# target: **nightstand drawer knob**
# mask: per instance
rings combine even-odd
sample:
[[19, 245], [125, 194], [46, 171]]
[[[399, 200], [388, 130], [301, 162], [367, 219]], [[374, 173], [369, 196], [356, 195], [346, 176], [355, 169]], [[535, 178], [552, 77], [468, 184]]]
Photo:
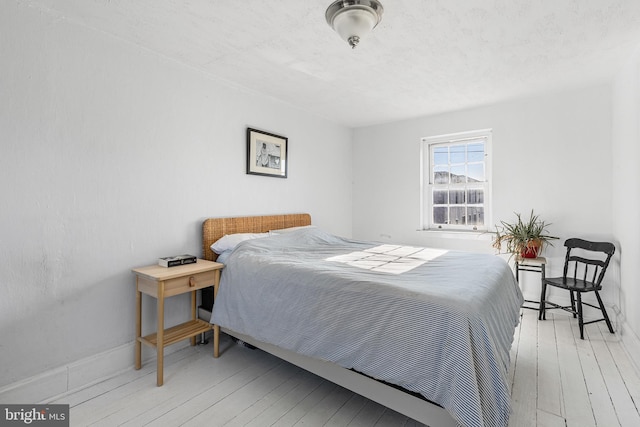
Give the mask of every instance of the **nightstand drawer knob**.
[[194, 287], [196, 286], [196, 282], [194, 277], [190, 277], [189, 280], [189, 285], [190, 287]]

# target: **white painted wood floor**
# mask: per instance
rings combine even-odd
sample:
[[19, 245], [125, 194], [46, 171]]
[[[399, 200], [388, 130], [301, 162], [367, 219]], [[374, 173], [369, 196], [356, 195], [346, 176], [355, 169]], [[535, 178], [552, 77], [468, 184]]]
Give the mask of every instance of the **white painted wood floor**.
[[[212, 359], [212, 344], [182, 349], [165, 357], [165, 386], [155, 387], [155, 359], [147, 362], [139, 372], [133, 369], [89, 387], [63, 395], [48, 403], [63, 403], [71, 405], [70, 418], [71, 426], [257, 426], [417, 426], [421, 424], [258, 350], [251, 350], [233, 343], [227, 339], [221, 348], [227, 348], [218, 360]], [[576, 320], [562, 312], [548, 312], [546, 321], [537, 322], [537, 311], [522, 310], [523, 320], [517, 329], [511, 353], [512, 409], [510, 427], [523, 426], [539, 427], [572, 426], [639, 426], [640, 379], [615, 335], [610, 335], [602, 323], [587, 326], [585, 340], [580, 340]]]

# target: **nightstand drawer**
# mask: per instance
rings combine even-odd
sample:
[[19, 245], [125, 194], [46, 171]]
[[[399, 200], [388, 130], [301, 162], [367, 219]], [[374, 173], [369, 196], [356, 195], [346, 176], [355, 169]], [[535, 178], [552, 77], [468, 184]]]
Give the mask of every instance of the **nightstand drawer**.
[[215, 270], [211, 271], [207, 271], [195, 273], [163, 280], [153, 279], [143, 276], [138, 276], [137, 285], [139, 291], [147, 295], [157, 298], [158, 294], [159, 283], [164, 281], [164, 296], [167, 297], [197, 290], [208, 287], [213, 286], [216, 275], [220, 273]]
[[167, 297], [208, 287], [213, 286], [216, 273], [216, 271], [206, 271], [204, 272], [192, 274], [188, 276], [179, 277], [165, 281], [165, 296]]
[[[164, 291], [164, 296], [167, 297], [197, 290], [207, 287], [213, 286], [215, 280], [216, 274], [220, 274], [215, 270], [189, 274], [164, 280]], [[162, 282], [163, 280], [155, 280], [140, 275], [137, 282], [139, 291], [156, 298], [158, 297], [158, 292], [159, 282]]]

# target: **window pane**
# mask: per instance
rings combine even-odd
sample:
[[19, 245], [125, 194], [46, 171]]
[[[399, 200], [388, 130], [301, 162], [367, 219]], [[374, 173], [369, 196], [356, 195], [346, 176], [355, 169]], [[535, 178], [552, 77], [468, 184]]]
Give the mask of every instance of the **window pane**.
[[433, 204], [447, 204], [448, 202], [448, 196], [449, 192], [447, 191], [434, 191], [433, 194]]
[[451, 161], [452, 164], [459, 163], [465, 163], [466, 159], [465, 150], [465, 145], [455, 145], [450, 147], [450, 151]]
[[469, 163], [467, 171], [468, 169], [469, 182], [481, 182], [485, 181], [484, 172], [484, 165], [482, 164], [470, 164]]
[[467, 156], [468, 162], [484, 162], [484, 143], [473, 143], [468, 145], [467, 150]]
[[463, 190], [455, 190], [450, 192], [450, 204], [464, 204], [465, 202], [465, 191]]
[[465, 212], [466, 211], [465, 207], [451, 207], [450, 210], [450, 222], [451, 224], [460, 225], [465, 225], [466, 223]]
[[433, 220], [434, 224], [447, 224], [448, 222], [448, 216], [447, 214], [448, 208], [444, 207], [434, 207], [433, 210]]
[[451, 169], [451, 182], [454, 183], [465, 183], [466, 181], [466, 170], [465, 165], [459, 165], [457, 166], [452, 166]]
[[484, 225], [484, 208], [480, 207], [469, 207], [467, 210], [468, 215], [467, 218], [467, 223], [470, 225]]
[[467, 203], [470, 204], [479, 204], [484, 203], [484, 191], [481, 189], [471, 189], [467, 190]]
[[433, 152], [434, 160], [434, 165], [447, 165], [448, 163], [448, 147], [436, 147], [438, 148], [434, 148]]
[[434, 184], [448, 184], [449, 182], [449, 174], [448, 167], [436, 166], [438, 167], [434, 167], [434, 176], [433, 180]]

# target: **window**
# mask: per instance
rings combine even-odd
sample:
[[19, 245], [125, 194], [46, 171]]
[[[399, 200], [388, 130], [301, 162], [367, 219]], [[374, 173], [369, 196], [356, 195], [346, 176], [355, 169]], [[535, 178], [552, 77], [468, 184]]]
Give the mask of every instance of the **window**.
[[486, 231], [490, 220], [490, 162], [491, 130], [482, 130], [424, 138], [421, 143], [422, 161], [422, 229], [437, 230]]

